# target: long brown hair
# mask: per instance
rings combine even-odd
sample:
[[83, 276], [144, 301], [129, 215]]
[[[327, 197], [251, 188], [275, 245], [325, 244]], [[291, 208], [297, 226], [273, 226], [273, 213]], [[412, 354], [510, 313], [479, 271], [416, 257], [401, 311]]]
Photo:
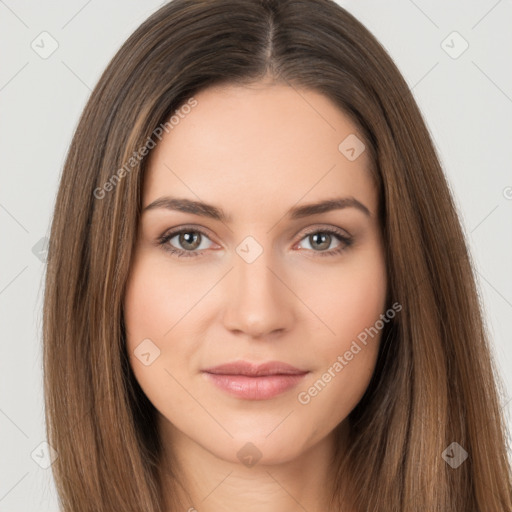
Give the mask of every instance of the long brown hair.
[[[122, 303], [139, 221], [141, 190], [148, 150], [158, 142], [158, 129], [198, 91], [216, 83], [247, 84], [268, 77], [297, 89], [315, 89], [335, 102], [358, 126], [370, 153], [379, 191], [380, 217], [388, 266], [389, 303], [400, 302], [403, 311], [385, 327], [374, 374], [366, 393], [350, 415], [348, 454], [333, 453], [333, 474], [337, 484], [331, 510], [339, 510], [343, 499], [348, 496], [356, 511], [500, 512], [512, 509], [511, 473], [506, 451], [506, 429], [499, 401], [502, 390], [484, 326], [472, 264], [454, 204], [430, 136], [408, 86], [381, 44], [351, 15], [332, 0], [173, 0], [153, 14], [131, 35], [111, 61], [91, 95], [74, 134], [60, 182], [50, 236], [44, 304], [44, 390], [48, 442], [59, 454], [52, 468], [63, 512], [164, 511], [160, 470], [162, 449], [157, 433], [155, 410], [133, 377], [126, 351]], [[467, 452], [468, 458], [455, 468], [448, 459]], [[352, 483], [349, 495], [346, 474]]]

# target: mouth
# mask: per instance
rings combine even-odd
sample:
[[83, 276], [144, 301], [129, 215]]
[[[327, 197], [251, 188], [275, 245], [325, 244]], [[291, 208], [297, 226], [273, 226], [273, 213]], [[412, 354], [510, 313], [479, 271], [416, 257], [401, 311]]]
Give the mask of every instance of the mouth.
[[225, 392], [236, 397], [249, 400], [266, 400], [279, 395], [298, 385], [309, 372], [279, 361], [273, 361], [261, 364], [257, 364], [245, 361], [236, 361], [203, 370], [201, 371], [209, 381]]

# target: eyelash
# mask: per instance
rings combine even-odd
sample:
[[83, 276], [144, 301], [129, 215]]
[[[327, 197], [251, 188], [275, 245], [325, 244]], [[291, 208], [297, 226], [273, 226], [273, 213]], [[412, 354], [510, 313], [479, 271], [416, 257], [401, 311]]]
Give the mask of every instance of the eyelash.
[[[187, 227], [167, 233], [158, 238], [158, 244], [161, 245], [164, 250], [169, 252], [178, 257], [193, 257], [202, 256], [204, 253], [196, 251], [187, 251], [178, 249], [170, 245], [168, 242], [177, 235], [184, 233], [199, 233], [208, 238], [208, 234], [200, 229], [194, 228], [185, 228]], [[344, 235], [342, 231], [335, 228], [325, 228], [321, 229], [318, 229], [307, 232], [299, 241], [301, 241], [307, 237], [314, 234], [325, 234], [334, 235], [342, 244], [338, 248], [327, 251], [318, 251], [308, 250], [317, 253], [320, 257], [330, 256], [335, 256], [341, 253], [350, 247], [353, 242], [353, 238], [348, 236]]]

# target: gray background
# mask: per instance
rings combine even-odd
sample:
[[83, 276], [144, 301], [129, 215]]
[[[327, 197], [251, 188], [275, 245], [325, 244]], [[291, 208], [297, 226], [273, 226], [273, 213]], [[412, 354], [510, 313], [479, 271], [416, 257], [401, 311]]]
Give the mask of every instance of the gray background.
[[[0, 139], [1, 157], [0, 219], [2, 242], [0, 269], [0, 306], [2, 337], [0, 352], [0, 511], [57, 511], [57, 499], [50, 471], [37, 465], [48, 463], [50, 454], [41, 444], [45, 439], [41, 362], [41, 316], [44, 264], [44, 237], [48, 235], [53, 205], [63, 161], [79, 116], [92, 89], [110, 59], [136, 27], [162, 4], [158, 2], [81, 0], [42, 2], [0, 0], [0, 43], [2, 50], [0, 72]], [[512, 158], [512, 79], [510, 61], [512, 50], [512, 4], [510, 0], [454, 1], [449, 2], [353, 0], [339, 2], [368, 27], [391, 54], [413, 91], [431, 131], [457, 203], [478, 273], [479, 285], [494, 352], [505, 385], [503, 403], [509, 427], [512, 392], [512, 347], [509, 339], [512, 326]], [[59, 45], [51, 55], [45, 55], [54, 44]]]

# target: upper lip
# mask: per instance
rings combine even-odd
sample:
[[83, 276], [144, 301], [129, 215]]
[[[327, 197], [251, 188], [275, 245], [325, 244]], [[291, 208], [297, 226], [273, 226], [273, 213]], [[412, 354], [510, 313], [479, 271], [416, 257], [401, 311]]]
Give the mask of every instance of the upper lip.
[[277, 361], [271, 361], [259, 364], [246, 361], [236, 361], [201, 370], [204, 372], [213, 374], [232, 375], [257, 376], [282, 375], [298, 375], [308, 373], [308, 370], [302, 370], [283, 362]]

